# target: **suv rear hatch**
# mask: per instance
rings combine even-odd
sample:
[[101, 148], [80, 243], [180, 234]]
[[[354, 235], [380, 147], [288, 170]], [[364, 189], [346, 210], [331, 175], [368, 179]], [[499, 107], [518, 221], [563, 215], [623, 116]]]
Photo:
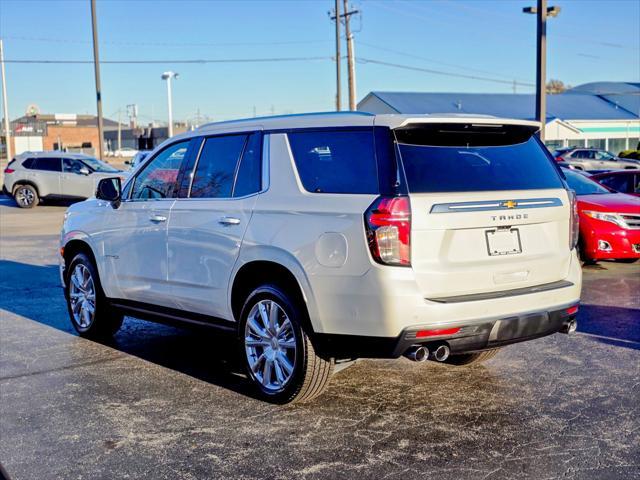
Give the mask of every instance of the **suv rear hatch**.
[[425, 299], [444, 302], [487, 298], [486, 294], [535, 286], [552, 287], [567, 276], [571, 260], [570, 235], [571, 199], [551, 158], [535, 135], [538, 127], [533, 123], [505, 124], [489, 121], [480, 123], [412, 123], [393, 130], [408, 189], [411, 209], [411, 264]]

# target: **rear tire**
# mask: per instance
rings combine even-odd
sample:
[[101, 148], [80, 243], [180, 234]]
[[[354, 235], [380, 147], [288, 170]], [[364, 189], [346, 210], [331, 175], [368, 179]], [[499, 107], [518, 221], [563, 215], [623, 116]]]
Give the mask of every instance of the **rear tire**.
[[73, 258], [65, 272], [65, 295], [70, 319], [72, 324], [80, 336], [93, 339], [108, 339], [118, 331], [122, 324], [124, 318], [123, 314], [113, 309], [105, 296], [101, 287], [97, 270], [92, 260], [85, 253], [80, 253]]
[[40, 201], [36, 188], [31, 185], [26, 184], [24, 185], [19, 185], [14, 189], [13, 194], [14, 199], [19, 207], [22, 208], [29, 209], [37, 206]]
[[309, 337], [301, 327], [307, 314], [303, 306], [296, 303], [292, 297], [277, 285], [262, 285], [251, 292], [242, 308], [239, 326], [240, 344], [242, 348], [241, 356], [248, 376], [252, 381], [260, 397], [270, 402], [280, 404], [309, 401], [318, 396], [326, 389], [334, 369], [334, 362], [320, 357], [316, 353]]
[[464, 366], [478, 364], [488, 360], [494, 357], [500, 350], [500, 348], [493, 349], [480, 352], [457, 355], [452, 355], [447, 358], [444, 363], [459, 366]]

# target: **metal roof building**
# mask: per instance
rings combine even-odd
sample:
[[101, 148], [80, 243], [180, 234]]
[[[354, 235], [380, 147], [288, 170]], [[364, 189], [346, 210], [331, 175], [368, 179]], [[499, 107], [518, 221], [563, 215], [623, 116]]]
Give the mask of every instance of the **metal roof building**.
[[[578, 86], [564, 93], [547, 96], [546, 144], [553, 147], [575, 145], [603, 148], [615, 152], [636, 147], [640, 136], [640, 83], [598, 82]], [[368, 94], [358, 105], [358, 110], [373, 113], [430, 114], [451, 113], [483, 114], [501, 117], [531, 120], [535, 118], [535, 94], [430, 93], [424, 92], [382, 92], [376, 91]]]

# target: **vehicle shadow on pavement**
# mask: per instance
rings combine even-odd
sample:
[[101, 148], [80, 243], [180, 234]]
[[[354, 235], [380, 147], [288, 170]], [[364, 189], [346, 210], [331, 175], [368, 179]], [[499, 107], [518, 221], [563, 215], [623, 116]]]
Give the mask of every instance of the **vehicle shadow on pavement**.
[[[219, 333], [212, 330], [179, 328], [145, 321], [127, 317], [121, 329], [111, 340], [98, 342], [122, 352], [242, 394], [256, 398], [250, 383], [244, 376], [239, 355], [238, 343], [232, 335]], [[77, 336], [69, 319], [62, 289], [59, 285], [58, 265], [39, 266], [6, 260], [0, 260], [0, 309], [56, 329], [71, 335]]]
[[[611, 345], [640, 350], [640, 314], [640, 310], [620, 307], [597, 305], [581, 304], [578, 316], [578, 332], [589, 336], [602, 343]], [[635, 322], [629, 320], [636, 318]]]
[[[45, 199], [41, 200], [36, 208], [44, 206], [54, 206], [67, 207], [84, 200], [82, 199]], [[2, 194], [0, 197], [0, 201], [3, 205], [8, 207], [19, 208], [13, 197]]]

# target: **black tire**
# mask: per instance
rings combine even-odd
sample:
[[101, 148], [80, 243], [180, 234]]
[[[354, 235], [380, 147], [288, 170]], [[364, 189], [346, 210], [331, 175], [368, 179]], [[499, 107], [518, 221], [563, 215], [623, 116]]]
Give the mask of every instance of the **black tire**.
[[[120, 312], [112, 308], [102, 289], [99, 278], [96, 266], [90, 257], [83, 253], [78, 253], [67, 266], [65, 273], [65, 295], [70, 319], [72, 324], [80, 336], [93, 339], [107, 339], [114, 335], [119, 329], [123, 323], [124, 315]], [[72, 277], [78, 268], [89, 273], [93, 287], [94, 309], [93, 319], [87, 324], [80, 324], [85, 319], [80, 315], [81, 319], [79, 321], [73, 309], [77, 307], [79, 300], [72, 300], [72, 282], [74, 282]]]
[[457, 355], [452, 355], [447, 358], [444, 363], [459, 366], [464, 366], [477, 364], [488, 360], [494, 357], [500, 350], [500, 348], [493, 349], [480, 352]]
[[[306, 308], [298, 303], [294, 298], [278, 285], [263, 285], [251, 291], [241, 310], [239, 326], [239, 337], [240, 353], [247, 375], [257, 390], [259, 397], [270, 402], [280, 404], [308, 401], [318, 396], [326, 389], [334, 369], [334, 363], [332, 359], [324, 359], [317, 355], [309, 338], [302, 326], [307, 318]], [[256, 347], [253, 354], [249, 352], [246, 333], [249, 314], [260, 304], [269, 304], [274, 301], [288, 318], [292, 328], [290, 332], [295, 340], [295, 347], [293, 367], [292, 372], [282, 387], [275, 387], [269, 388], [260, 381], [258, 375], [265, 377], [264, 371], [252, 371], [249, 361], [255, 361], [257, 366], [261, 364], [257, 357], [265, 356], [268, 347]], [[274, 374], [269, 367], [269, 380], [276, 376], [274, 360], [269, 360], [273, 366]], [[281, 326], [286, 320], [282, 315], [279, 321]], [[287, 373], [282, 368], [278, 367], [281, 373]], [[263, 366], [267, 360], [263, 360]]]
[[579, 258], [585, 266], [594, 265], [597, 263], [597, 260], [593, 259], [586, 254], [583, 243], [580, 241], [578, 245], [578, 252]]
[[37, 190], [34, 186], [26, 184], [27, 185], [19, 185], [14, 188], [13, 193], [13, 197], [17, 204], [21, 208], [29, 209], [38, 205], [40, 201], [39, 196]]
[[630, 264], [634, 263], [638, 261], [638, 258], [624, 258], [620, 259], [615, 259], [615, 262], [621, 263]]

